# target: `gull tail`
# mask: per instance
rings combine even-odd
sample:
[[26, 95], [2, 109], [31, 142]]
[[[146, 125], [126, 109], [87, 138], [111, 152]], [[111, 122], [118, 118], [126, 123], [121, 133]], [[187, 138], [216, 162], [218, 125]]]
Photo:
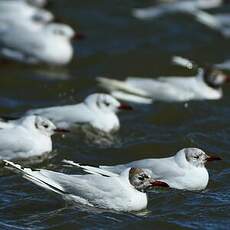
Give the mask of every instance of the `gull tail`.
[[215, 14], [215, 18], [219, 23], [219, 30], [223, 36], [228, 37], [226, 38], [230, 37], [230, 15], [227, 13], [223, 13], [221, 14]]
[[182, 66], [186, 68], [191, 69], [197, 68], [197, 64], [196, 64], [192, 61], [186, 58], [178, 56], [173, 56], [172, 59], [172, 63], [176, 65]]
[[100, 86], [107, 90], [111, 93], [111, 95], [120, 100], [122, 100], [137, 103], [143, 103], [148, 104], [152, 103], [152, 99], [142, 90], [133, 86], [127, 82], [123, 81], [116, 80], [114, 79], [110, 79], [102, 77], [98, 77], [97, 80]]
[[24, 168], [20, 165], [7, 160], [3, 160], [4, 163], [6, 168], [18, 174], [21, 174], [23, 178], [27, 179], [28, 180], [41, 187], [59, 194], [62, 195], [66, 194], [63, 188], [57, 183], [53, 180], [51, 175], [53, 172], [46, 170], [34, 170], [30, 168]]
[[195, 11], [194, 15], [197, 21], [210, 28], [215, 30], [219, 30], [221, 25], [220, 24], [220, 23], [216, 17], [210, 14], [203, 11]]
[[132, 13], [133, 17], [134, 17], [141, 20], [150, 19], [158, 18], [159, 17], [166, 13], [167, 13], [168, 10], [166, 9], [164, 10], [158, 7], [150, 7], [146, 8], [137, 8], [132, 10]]
[[114, 176], [118, 176], [120, 175], [112, 172], [110, 172], [106, 170], [91, 166], [84, 166], [69, 160], [63, 160], [62, 162], [66, 164], [74, 166], [80, 168], [84, 171], [88, 173], [96, 175], [100, 175], [109, 177]]

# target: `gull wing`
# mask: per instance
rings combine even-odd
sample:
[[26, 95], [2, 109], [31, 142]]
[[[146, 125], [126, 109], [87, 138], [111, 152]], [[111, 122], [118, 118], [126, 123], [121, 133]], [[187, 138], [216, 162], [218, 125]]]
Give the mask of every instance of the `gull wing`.
[[89, 174], [85, 175], [69, 175], [65, 174], [42, 169], [38, 170], [34, 170], [29, 168], [24, 168], [19, 165], [9, 161], [4, 160], [5, 166], [9, 169], [13, 171], [22, 175], [26, 179], [48, 190], [50, 190], [67, 198], [70, 198], [77, 202], [79, 202], [90, 205], [98, 206], [101, 208], [114, 208], [118, 209], [121, 207], [122, 211], [128, 204], [124, 204], [124, 200], [130, 200], [128, 192], [130, 188], [120, 177], [106, 177], [99, 175], [93, 175]]
[[212, 29], [217, 30], [219, 30], [221, 25], [218, 19], [214, 16], [204, 11], [200, 10], [195, 10], [197, 11], [191, 12], [191, 15], [193, 15], [197, 21]]
[[168, 157], [170, 158], [158, 159], [146, 159], [134, 161], [126, 164], [121, 165], [109, 166], [98, 166], [102, 169], [115, 173], [120, 173], [127, 168], [134, 167], [136, 167], [148, 170], [149, 173], [151, 173], [153, 179], [160, 180], [164, 180], [172, 177], [180, 177], [185, 175], [184, 171], [178, 166], [173, 157]]
[[193, 0], [191, 1], [181, 1], [170, 3], [163, 3], [156, 6], [144, 8], [134, 9], [132, 13], [134, 17], [138, 18], [139, 19], [148, 19], [157, 18], [165, 15], [172, 14], [179, 12], [184, 13], [188, 13], [188, 14], [198, 9], [196, 2]]
[[13, 123], [12, 126], [10, 124], [7, 126], [6, 122], [0, 131], [0, 159], [10, 159], [19, 157], [23, 157], [27, 156], [28, 152], [30, 152], [34, 147], [34, 143], [31, 136], [26, 132], [25, 132], [23, 128], [19, 127], [16, 127]]
[[144, 97], [148, 96], [145, 92], [137, 87], [127, 84], [127, 82], [117, 80], [113, 79], [110, 79], [102, 77], [98, 77], [97, 80], [103, 88], [105, 88], [109, 90], [110, 91], [114, 91], [116, 90], [123, 91], [127, 93], [133, 94], [138, 96], [142, 96]]
[[76, 163], [72, 161], [67, 160], [63, 160], [63, 164], [64, 163], [77, 167], [82, 169], [86, 172], [91, 173], [89, 174], [101, 175], [110, 177], [111, 176], [119, 176], [119, 174], [114, 173], [101, 169], [97, 167], [89, 166], [85, 165], [87, 166], [80, 165], [79, 163]]
[[120, 100], [123, 100], [131, 102], [148, 104], [152, 103], [152, 100], [147, 93], [143, 90], [130, 84], [125, 81], [121, 81], [113, 79], [110, 79], [102, 77], [98, 77], [97, 80], [99, 83], [99, 85], [107, 90], [116, 98]]
[[25, 114], [28, 115], [39, 115], [47, 118], [54, 122], [56, 126], [66, 128], [69, 126], [80, 123], [88, 123], [94, 120], [94, 115], [84, 103], [80, 103], [80, 104], [73, 105], [57, 106], [45, 108], [35, 109], [30, 110]]
[[1, 20], [0, 23], [0, 52], [3, 56], [21, 61], [36, 62], [36, 57], [38, 53], [42, 52], [43, 48], [44, 50], [44, 45], [41, 40], [40, 34], [30, 30], [29, 28], [20, 24], [20, 25], [14, 22], [4, 21], [6, 20]]

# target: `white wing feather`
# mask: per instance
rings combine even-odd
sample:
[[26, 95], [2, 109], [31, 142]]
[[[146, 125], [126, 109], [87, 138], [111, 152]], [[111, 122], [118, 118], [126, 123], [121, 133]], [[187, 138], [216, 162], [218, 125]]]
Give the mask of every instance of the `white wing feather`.
[[118, 174], [104, 170], [96, 167], [90, 166], [84, 166], [69, 160], [63, 160], [62, 162], [70, 165], [75, 166], [82, 169], [86, 172], [90, 173], [91, 174], [100, 175], [107, 176], [111, 177], [109, 176], [119, 176], [119, 174]]

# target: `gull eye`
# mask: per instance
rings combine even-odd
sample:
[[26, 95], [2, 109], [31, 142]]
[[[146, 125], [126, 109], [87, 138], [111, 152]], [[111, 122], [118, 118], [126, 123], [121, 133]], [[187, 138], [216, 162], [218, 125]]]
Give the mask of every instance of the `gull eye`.
[[43, 124], [43, 126], [44, 128], [48, 128], [50, 126], [47, 124]]
[[105, 105], [108, 106], [111, 104], [107, 102], [106, 103], [105, 101]]
[[145, 179], [143, 176], [139, 176], [138, 179], [142, 181]]
[[199, 159], [199, 156], [194, 156], [195, 159]]
[[138, 179], [142, 181], [144, 181], [144, 180], [149, 178], [149, 176], [145, 174], [141, 174], [143, 175], [138, 176]]

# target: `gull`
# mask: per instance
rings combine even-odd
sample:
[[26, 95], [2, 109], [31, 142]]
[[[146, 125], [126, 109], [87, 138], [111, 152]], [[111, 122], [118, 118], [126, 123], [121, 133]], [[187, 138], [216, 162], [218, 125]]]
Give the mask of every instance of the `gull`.
[[216, 8], [228, 3], [230, 2], [219, 0], [189, 0], [183, 1], [179, 0], [179, 1], [164, 2], [164, 3], [151, 7], [139, 9], [133, 9], [133, 16], [139, 19], [145, 19], [156, 18], [160, 17], [164, 15], [176, 13], [180, 12], [181, 13], [185, 13], [191, 15], [196, 20], [209, 28], [220, 32], [223, 36], [228, 37], [230, 36], [230, 29], [229, 14], [215, 14], [213, 15], [206, 12], [203, 10], [209, 9]]
[[[40, 29], [45, 25], [53, 21], [54, 19], [54, 15], [50, 12], [46, 10], [34, 7], [33, 5], [28, 5], [25, 0], [1, 0], [0, 3], [0, 20], [1, 24], [0, 25], [3, 29], [7, 29], [8, 26], [7, 23], [11, 24], [9, 26], [13, 30], [15, 26], [19, 26], [28, 27], [28, 29], [32, 30], [36, 30]], [[85, 34], [79, 32], [75, 34], [75, 39], [77, 40], [81, 40], [85, 38]], [[62, 20], [55, 18], [55, 22], [59, 21], [59, 24]], [[40, 2], [40, 0], [32, 0], [34, 1], [29, 1], [32, 2]], [[3, 24], [5, 23], [6, 25]]]
[[35, 116], [26, 116], [16, 120], [8, 121], [0, 120], [0, 159], [4, 159], [23, 158], [42, 155], [44, 153], [52, 151], [52, 142], [51, 137], [54, 133], [61, 132], [67, 132], [67, 130], [61, 129], [57, 129], [53, 123], [47, 119], [39, 116]]
[[25, 114], [29, 115], [33, 114], [40, 115], [49, 119], [58, 127], [63, 128], [70, 128], [78, 124], [88, 124], [94, 128], [100, 130], [104, 132], [110, 132], [118, 130], [120, 126], [120, 123], [116, 113], [121, 110], [131, 110], [132, 108], [126, 104], [122, 104], [110, 95], [97, 93], [88, 96], [82, 103], [71, 105], [57, 106], [53, 107], [30, 110]]
[[[179, 77], [175, 76], [169, 77], [159, 77], [155, 79], [147, 78], [129, 77], [124, 81], [115, 80], [102, 77], [98, 77], [97, 80], [101, 86], [111, 93], [115, 97], [121, 100], [132, 101], [138, 103], [144, 103], [148, 104], [154, 101], [179, 102], [184, 102], [192, 100], [216, 100], [222, 98], [223, 94], [222, 89], [222, 85], [226, 82], [230, 82], [230, 77], [225, 74], [220, 70], [215, 67], [209, 66], [211, 67], [198, 67], [197, 75], [189, 77], [188, 76], [184, 76]], [[177, 64], [184, 66], [190, 69], [197, 67], [190, 60], [184, 58], [178, 57], [174, 57], [173, 61]]]
[[70, 27], [68, 25], [56, 23], [51, 23], [35, 29], [28, 26], [23, 25], [16, 23], [6, 22], [2, 22], [0, 19], [0, 55], [8, 59], [15, 60], [21, 62], [32, 64], [36, 64], [43, 63], [53, 65], [64, 65], [71, 61], [73, 54], [73, 48], [71, 43], [71, 39], [73, 39], [75, 34], [74, 30]]
[[154, 6], [145, 8], [134, 9], [132, 13], [133, 13], [133, 16], [139, 19], [142, 19], [157, 18], [167, 14], [171, 14], [179, 12], [194, 15], [198, 14], [204, 10], [209, 9], [216, 8], [220, 6], [225, 3], [224, 1], [220, 0], [180, 0], [176, 1], [164, 2]]
[[13, 171], [22, 175], [22, 177], [34, 183], [39, 186], [56, 193], [60, 195], [65, 199], [93, 207], [129, 212], [132, 211], [138, 211], [146, 208], [148, 202], [146, 192], [148, 188], [161, 185], [167, 188], [167, 184], [159, 181], [152, 180], [142, 169], [136, 168], [128, 168], [119, 174], [97, 175], [88, 174], [82, 175], [70, 175], [66, 174], [43, 169], [35, 170], [28, 168], [24, 168], [19, 165], [9, 161], [4, 160], [6, 167]]
[[122, 164], [113, 166], [99, 166], [102, 170], [114, 173], [118, 173], [130, 167], [135, 167], [142, 168], [147, 173], [155, 180], [159, 180], [168, 184], [171, 188], [187, 190], [201, 190], [205, 189], [208, 183], [209, 179], [209, 175], [205, 165], [206, 162], [217, 160], [220, 160], [220, 158], [216, 156], [210, 156], [200, 149], [196, 148], [185, 148], [177, 152], [174, 156], [165, 158], [151, 159], [146, 159], [134, 161], [126, 164]]
[[27, 4], [25, 1], [19, 1], [11, 0], [9, 1], [4, 0], [0, 1], [0, 16], [1, 28], [4, 21], [9, 23], [22, 25], [30, 27], [35, 27], [35, 25], [42, 25], [52, 21], [54, 17], [52, 13], [46, 10], [37, 8]]

